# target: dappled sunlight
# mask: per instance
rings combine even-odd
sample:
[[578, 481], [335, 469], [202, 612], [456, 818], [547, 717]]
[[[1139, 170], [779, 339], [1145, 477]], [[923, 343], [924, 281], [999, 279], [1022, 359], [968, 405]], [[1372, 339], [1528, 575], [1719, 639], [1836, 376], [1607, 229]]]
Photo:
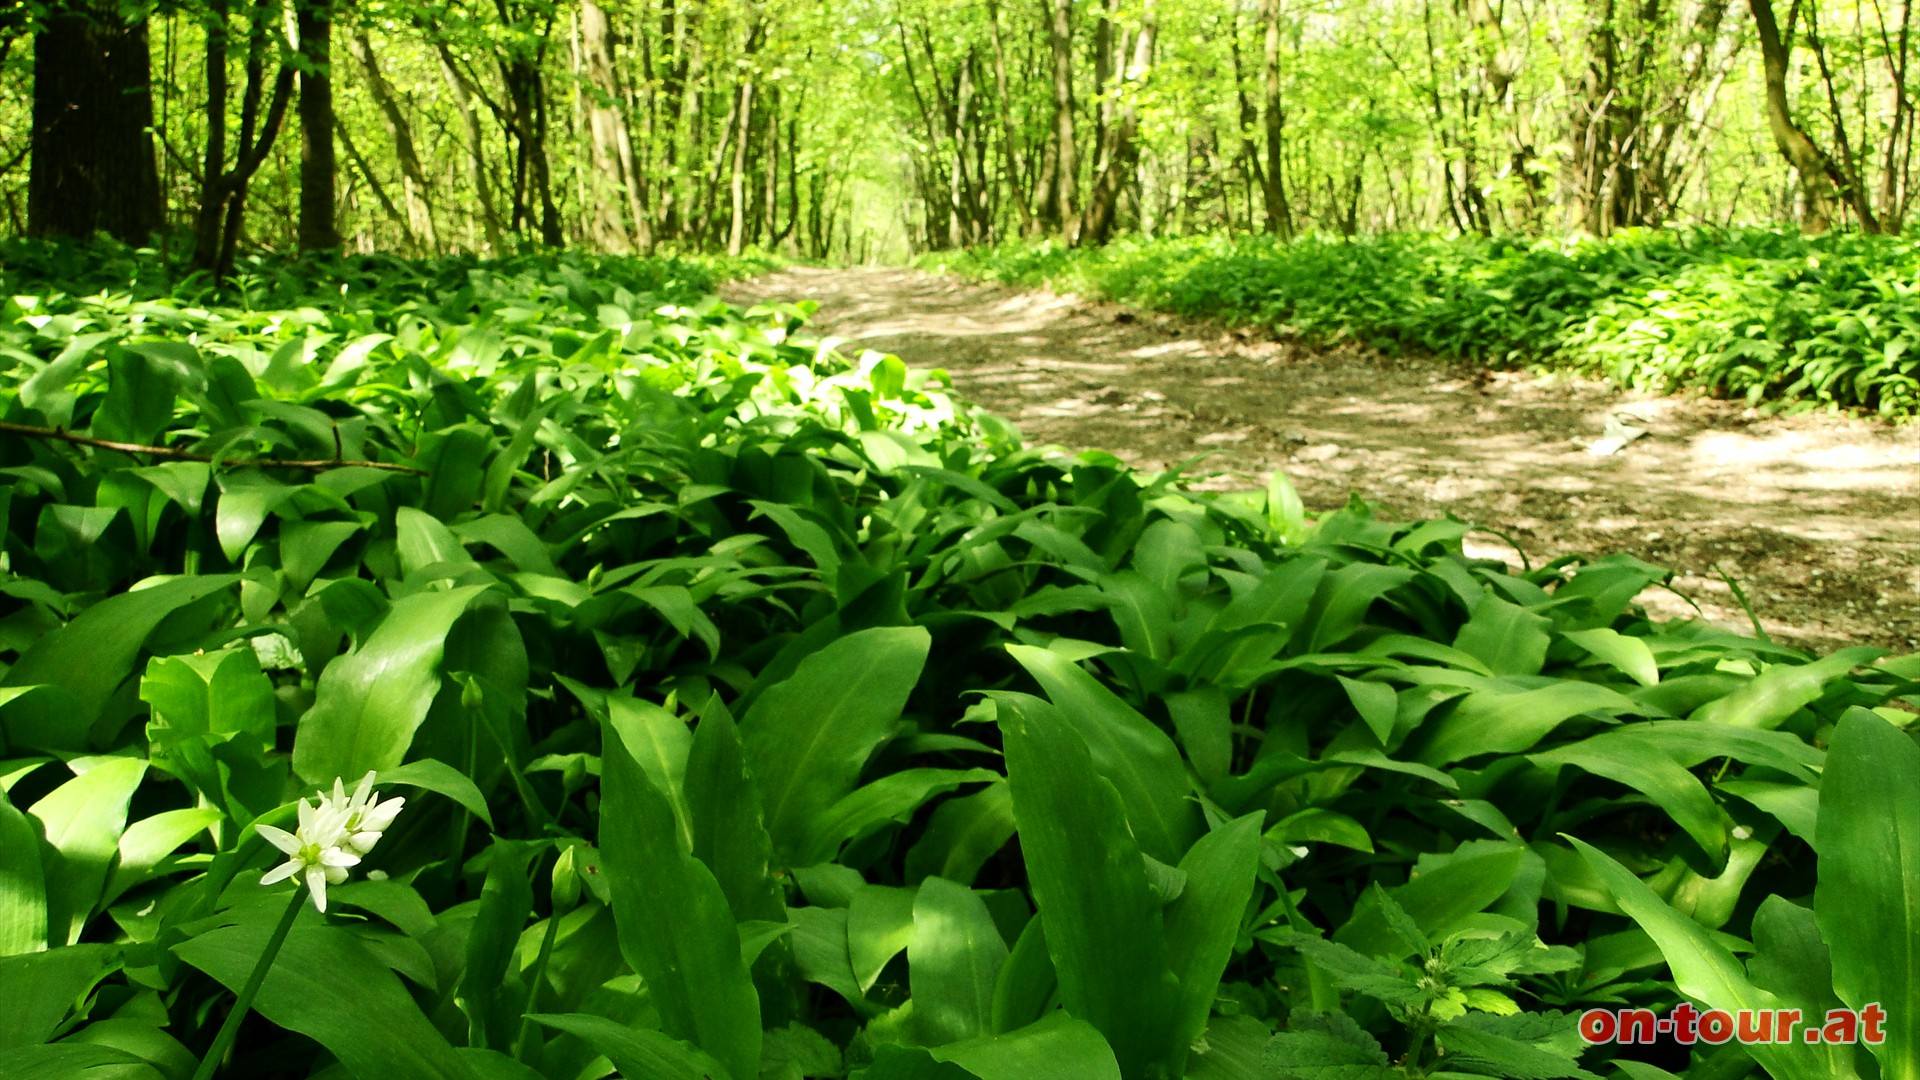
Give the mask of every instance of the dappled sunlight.
[[[1715, 567], [1739, 580], [1767, 631], [1784, 641], [1820, 646], [1867, 641], [1905, 649], [1920, 641], [1920, 526], [1910, 502], [1920, 491], [1920, 431], [1824, 414], [1768, 417], [1728, 402], [1624, 393], [1586, 378], [1489, 371], [1417, 357], [1387, 357], [1351, 347], [1313, 350], [1195, 323], [1044, 292], [1019, 292], [911, 271], [793, 269], [734, 288], [737, 296], [810, 295], [822, 301], [815, 328], [865, 348], [896, 352], [915, 367], [947, 369], [962, 394], [1013, 420], [1036, 443], [1107, 450], [1140, 467], [1160, 470], [1205, 453], [1198, 487], [1217, 489], [1261, 484], [1275, 468], [1287, 472], [1311, 508], [1335, 508], [1354, 492], [1398, 517], [1455, 516], [1496, 526], [1538, 558], [1565, 552], [1623, 551], [1677, 570], [1677, 586], [1724, 626], [1748, 625]], [[1646, 432], [1612, 455], [1588, 453], [1613, 418]], [[1661, 615], [1698, 617], [1672, 592], [1646, 598]]]

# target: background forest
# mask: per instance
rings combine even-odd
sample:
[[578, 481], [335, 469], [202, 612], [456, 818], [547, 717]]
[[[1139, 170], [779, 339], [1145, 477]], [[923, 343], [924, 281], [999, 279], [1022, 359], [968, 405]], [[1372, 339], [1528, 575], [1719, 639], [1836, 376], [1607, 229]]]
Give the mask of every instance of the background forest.
[[757, 246], [852, 261], [1043, 234], [1096, 243], [1120, 231], [1162, 235], [1221, 230], [1297, 234], [1424, 230], [1525, 234], [1649, 225], [1797, 222], [1813, 233], [1841, 222], [1868, 232], [1900, 232], [1913, 202], [1912, 3], [1903, 0], [1587, 0], [968, 0], [649, 0], [621, 3], [212, 0], [152, 5], [10, 0], [0, 19], [0, 195], [12, 233], [140, 238], [164, 220], [209, 268], [242, 247], [500, 253], [533, 244], [613, 251]]

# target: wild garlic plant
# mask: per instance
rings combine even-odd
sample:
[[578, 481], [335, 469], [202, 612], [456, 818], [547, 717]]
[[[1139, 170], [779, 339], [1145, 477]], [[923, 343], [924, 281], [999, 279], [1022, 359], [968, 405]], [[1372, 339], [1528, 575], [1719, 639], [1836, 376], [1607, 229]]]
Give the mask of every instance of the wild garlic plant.
[[317, 790], [314, 802], [303, 798], [297, 805], [297, 828], [292, 832], [267, 824], [255, 824], [256, 832], [286, 855], [288, 860], [263, 875], [261, 885], [270, 886], [296, 878], [296, 889], [282, 917], [195, 1074], [194, 1080], [210, 1080], [231, 1048], [238, 1031], [301, 909], [298, 884], [305, 884], [316, 910], [325, 915], [327, 886], [343, 884], [404, 807], [405, 798], [378, 799], [375, 795], [376, 771], [364, 774], [349, 797], [342, 778], [336, 778], [331, 793]]

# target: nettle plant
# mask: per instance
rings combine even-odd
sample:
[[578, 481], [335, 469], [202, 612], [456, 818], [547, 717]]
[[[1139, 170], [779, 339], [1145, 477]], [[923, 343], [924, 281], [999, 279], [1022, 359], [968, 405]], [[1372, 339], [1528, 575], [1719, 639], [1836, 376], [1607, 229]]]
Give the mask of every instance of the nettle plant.
[[[794, 338], [804, 307], [733, 310], [698, 295], [697, 264], [524, 260], [509, 264], [271, 264], [244, 296], [29, 292], [16, 280], [0, 331], [5, 579], [0, 579], [0, 1075], [849, 1079], [970, 1075], [985, 1080], [1598, 1075], [1621, 1050], [1580, 1045], [1573, 1018], [1590, 1005], [1736, 1004], [1734, 974], [1776, 996], [1874, 993], [1899, 1018], [1898, 968], [1861, 983], [1827, 894], [1912, 878], [1913, 855], [1865, 825], [1861, 752], [1895, 763], [1920, 666], [1861, 648], [1819, 658], [1699, 623], [1652, 624], [1632, 603], [1667, 572], [1617, 555], [1513, 568], [1463, 555], [1463, 522], [1383, 523], [1359, 504], [1309, 520], [1284, 478], [1245, 493], [1203, 494], [1099, 454], [1036, 450], [890, 356], [846, 357]], [[1898, 1075], [1917, 1051], [1899, 1023], [1858, 1075]], [[1745, 1049], [1697, 1050], [1697, 1076], [1753, 1068]], [[1891, 940], [1904, 909], [1879, 905], [1871, 931]]]

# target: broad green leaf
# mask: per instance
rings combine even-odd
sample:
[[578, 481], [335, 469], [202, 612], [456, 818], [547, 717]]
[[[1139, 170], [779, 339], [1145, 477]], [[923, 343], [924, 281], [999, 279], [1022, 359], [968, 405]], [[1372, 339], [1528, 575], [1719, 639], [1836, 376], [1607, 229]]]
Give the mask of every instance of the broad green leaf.
[[1175, 731], [1190, 763], [1203, 782], [1210, 784], [1227, 774], [1231, 766], [1232, 746], [1232, 717], [1226, 695], [1215, 686], [1203, 686], [1166, 695], [1164, 700]]
[[1453, 647], [1479, 659], [1496, 675], [1523, 676], [1540, 674], [1550, 640], [1551, 619], [1497, 596], [1489, 589], [1478, 596], [1471, 606], [1469, 619], [1461, 628], [1452, 643]]
[[[57, 1046], [88, 1045], [121, 1052], [151, 1064], [172, 1080], [190, 1076], [199, 1063], [194, 1055], [176, 1039], [157, 1025], [165, 1023], [164, 1018], [140, 1019], [116, 1017], [92, 1020], [64, 1039]], [[93, 1080], [99, 1073], [87, 1072], [88, 1080]], [[0, 1071], [2, 1075], [14, 1076], [11, 1072]]]
[[1428, 721], [1416, 737], [1423, 741], [1416, 755], [1419, 762], [1437, 767], [1489, 753], [1521, 753], [1529, 750], [1561, 724], [1581, 714], [1638, 713], [1641, 707], [1617, 692], [1598, 685], [1581, 682], [1561, 682], [1535, 688], [1499, 687], [1471, 692], [1443, 717]]
[[1734, 692], [1704, 705], [1692, 714], [1691, 720], [1773, 730], [1796, 712], [1819, 698], [1830, 682], [1883, 655], [1885, 650], [1863, 646], [1842, 649], [1825, 658], [1804, 664], [1779, 663], [1771, 666]]
[[824, 862], [835, 857], [841, 845], [889, 822], [905, 822], [926, 800], [965, 784], [1000, 780], [999, 774], [987, 769], [939, 769], [924, 768], [904, 770], [884, 776], [855, 790], [837, 802], [814, 822], [801, 862], [810, 863]]
[[912, 1049], [888, 1045], [877, 1049], [873, 1066], [856, 1076], [863, 1080], [933, 1080], [949, 1074], [936, 1070], [938, 1064], [952, 1065], [978, 1080], [1120, 1080], [1125, 1074], [1112, 1050], [1092, 1025], [1062, 1013], [1057, 1014], [1014, 1032], [926, 1049]]
[[40, 838], [34, 824], [4, 794], [0, 794], [0, 957], [36, 952], [48, 946], [47, 884], [40, 846]]
[[917, 890], [866, 884], [854, 893], [848, 906], [847, 938], [848, 950], [853, 972], [863, 993], [871, 990], [890, 961], [908, 948], [913, 930]]
[[920, 884], [913, 904], [911, 934], [907, 943], [914, 1031], [926, 1045], [939, 1046], [991, 1034], [993, 991], [1009, 950], [984, 902], [972, 889], [932, 876]]
[[673, 810], [683, 847], [692, 851], [694, 843], [692, 812], [687, 802], [686, 771], [694, 737], [683, 719], [659, 705], [618, 694], [606, 694], [602, 699], [607, 712], [607, 722], [651, 783], [659, 790]]
[[789, 910], [789, 918], [794, 928], [791, 938], [796, 962], [804, 978], [833, 990], [849, 1003], [857, 1005], [865, 999], [851, 968], [848, 943], [848, 911], [840, 908], [796, 907]]
[[1281, 844], [1330, 843], [1369, 853], [1374, 850], [1372, 839], [1364, 827], [1359, 822], [1347, 815], [1320, 807], [1309, 807], [1287, 816], [1266, 831], [1265, 838]]
[[[1440, 937], [1446, 929], [1468, 916], [1483, 911], [1512, 887], [1527, 854], [1524, 848], [1515, 845], [1493, 846], [1456, 857], [1386, 893], [1407, 914], [1430, 940]], [[1333, 935], [1333, 940], [1370, 956], [1403, 957], [1412, 951], [1394, 931], [1386, 914], [1370, 896], [1362, 899], [1350, 920]]]
[[0, 1051], [49, 1041], [70, 1014], [79, 1010], [95, 985], [120, 966], [120, 948], [101, 944], [82, 944], [0, 958]]
[[300, 521], [285, 523], [280, 530], [281, 565], [287, 575], [290, 588], [296, 592], [304, 592], [343, 544], [363, 527], [360, 523], [344, 521]]
[[1224, 823], [1199, 840], [1178, 866], [1187, 876], [1186, 888], [1164, 911], [1168, 960], [1181, 988], [1174, 1037], [1176, 1052], [1172, 1063], [1175, 1075], [1184, 1073], [1184, 1048], [1193, 1045], [1203, 1032], [1251, 900], [1259, 861], [1261, 815], [1255, 813]]
[[1029, 711], [1004, 703], [999, 712], [1020, 840], [1036, 905], [1047, 926], [1046, 941], [1058, 975], [1061, 1001], [1070, 1014], [1095, 1026], [1108, 1040], [1125, 1076], [1143, 1075], [1156, 1064], [1166, 1068], [1186, 1047], [1174, 1044], [1180, 987], [1168, 964], [1161, 905], [1147, 883], [1140, 845], [1130, 835], [1123, 803], [1113, 784], [1097, 771], [1084, 741], [1053, 709]]
[[438, 565], [467, 563], [471, 560], [460, 541], [446, 525], [429, 515], [411, 507], [403, 506], [396, 511], [397, 547], [403, 573], [410, 576], [426, 568]]
[[0, 1051], [0, 1074], [11, 1080], [73, 1080], [77, 1076], [88, 1080], [163, 1080], [164, 1075], [151, 1064], [130, 1053], [111, 1047], [71, 1041], [51, 1044], [24, 1046]]
[[[1620, 907], [1657, 942], [1671, 969], [1673, 982], [1680, 993], [1708, 1007], [1728, 1010], [1774, 1008], [1781, 1004], [1773, 995], [1754, 986], [1731, 952], [1703, 927], [1669, 907], [1649, 887], [1611, 857], [1578, 838], [1566, 837], [1610, 890]], [[1836, 1080], [1818, 1049], [1801, 1044], [1759, 1044], [1745, 1048], [1776, 1080]]]
[[1886, 1080], [1912, 1080], [1920, 1075], [1920, 908], [1914, 894], [1920, 887], [1920, 750], [1911, 736], [1869, 711], [1855, 708], [1843, 715], [1833, 738], [1820, 791], [1818, 884], [1814, 900], [1820, 927], [1831, 950], [1835, 989], [1842, 1001], [1856, 1009], [1877, 1001], [1887, 1014], [1885, 1043], [1872, 1049]]
[[1561, 635], [1597, 659], [1619, 671], [1643, 686], [1655, 686], [1660, 680], [1658, 665], [1646, 641], [1641, 638], [1624, 635], [1610, 628], [1562, 631]]
[[[474, 1080], [473, 1073], [417, 1005], [397, 977], [346, 930], [326, 924], [318, 913], [303, 909], [260, 988], [253, 1008], [269, 1022], [313, 1039], [339, 1059], [354, 1075], [411, 1080]], [[174, 947], [175, 954], [237, 993], [252, 973], [279, 916], [279, 903], [254, 903], [237, 915], [240, 921], [212, 929]]]
[[147, 769], [146, 762], [129, 758], [76, 759], [75, 766], [85, 761], [86, 771], [61, 785], [27, 810], [28, 815], [40, 822], [40, 830], [52, 852], [46, 868], [48, 944], [56, 948], [74, 943], [103, 897], [111, 865], [125, 829], [129, 804]]
[[421, 758], [378, 773], [378, 783], [384, 786], [392, 785], [411, 786], [447, 797], [477, 818], [490, 829], [494, 828], [489, 808], [481, 791], [467, 775], [436, 759]]
[[270, 514], [298, 493], [299, 488], [279, 483], [252, 471], [220, 477], [221, 494], [216, 509], [216, 532], [222, 550], [229, 562], [238, 564]]
[[1829, 1010], [1841, 1004], [1834, 991], [1830, 950], [1822, 935], [1816, 912], [1775, 895], [1763, 900], [1753, 918], [1754, 955], [1748, 962], [1748, 973], [1755, 986], [1802, 1010], [1804, 1017], [1824, 1017]]
[[130, 823], [117, 841], [117, 859], [104, 897], [108, 905], [123, 892], [145, 881], [161, 862], [189, 840], [226, 819], [226, 813], [209, 806], [165, 811]]
[[1358, 714], [1379, 743], [1384, 746], [1390, 742], [1398, 716], [1398, 694], [1392, 686], [1376, 681], [1352, 679], [1342, 676], [1335, 676]]
[[513, 992], [506, 983], [520, 934], [534, 911], [534, 896], [527, 878], [527, 857], [512, 843], [495, 838], [488, 853], [487, 869], [476, 914], [469, 926], [465, 944], [464, 963], [453, 998], [468, 1020], [469, 1046], [505, 1046], [513, 1032], [489, 1030], [489, 1019], [494, 1015], [500, 994]]
[[599, 844], [603, 867], [612, 895], [621, 953], [647, 984], [649, 1000], [660, 1013], [664, 1032], [704, 1049], [737, 1076], [757, 1076], [762, 1018], [759, 1001], [745, 963], [735, 919], [720, 884], [706, 866], [683, 849], [674, 813], [664, 796], [635, 761], [620, 738], [603, 739], [602, 794]]
[[1285, 544], [1296, 545], [1306, 540], [1310, 524], [1296, 489], [1284, 473], [1277, 470], [1271, 475], [1266, 494], [1266, 513], [1269, 526]]
[[740, 730], [747, 763], [760, 788], [776, 857], [793, 866], [806, 848], [812, 823], [854, 788], [869, 756], [893, 732], [927, 657], [931, 638], [923, 628], [873, 628], [847, 635], [801, 661], [792, 676], [761, 694], [741, 721]]
[[1039, 1019], [1053, 997], [1058, 983], [1045, 934], [1043, 917], [1036, 913], [1026, 924], [1000, 971], [994, 990], [992, 1013], [992, 1030], [1000, 1034], [1017, 1030]]
[[228, 735], [245, 732], [253, 736], [264, 745], [273, 745], [276, 715], [273, 683], [262, 671], [253, 649], [243, 647], [196, 655], [157, 657], [149, 662], [140, 684], [140, 697], [151, 705], [156, 718], [183, 735]]
[[1561, 1077], [1576, 1080], [1602, 1080], [1599, 1076], [1580, 1068], [1572, 1059], [1509, 1037], [1461, 1024], [1449, 1024], [1442, 1027], [1437, 1036], [1447, 1052], [1445, 1061], [1450, 1069], [1517, 1080], [1556, 1080]]
[[313, 707], [300, 719], [292, 758], [297, 773], [310, 783], [329, 787], [335, 777], [352, 778], [400, 766], [441, 685], [441, 662], [448, 633], [484, 587], [470, 586], [420, 593], [398, 599], [357, 649], [328, 663], [318, 679]]
[[1552, 750], [1529, 755], [1528, 760], [1543, 768], [1553, 769], [1571, 764], [1597, 776], [1605, 777], [1642, 793], [1679, 825], [1717, 867], [1725, 859], [1728, 837], [1722, 811], [1701, 781], [1660, 749], [1639, 737], [1639, 725], [1630, 725]]
[[1311, 637], [1294, 636], [1296, 647], [1304, 641], [1306, 652], [1318, 653], [1342, 642], [1359, 630], [1373, 604], [1415, 577], [1417, 572], [1407, 567], [1365, 563], [1353, 563], [1327, 572], [1322, 579], [1301, 625], [1311, 628]]
[[[1125, 807], [1126, 821], [1143, 852], [1164, 862], [1175, 864], [1202, 832], [1199, 812], [1189, 798], [1190, 790], [1185, 765], [1173, 740], [1078, 665], [1047, 650], [1011, 644], [1006, 649], [1043, 688], [1062, 719], [1086, 747], [1096, 772], [1113, 784]], [[1028, 712], [1044, 711], [1025, 705]]]
[[923, 834], [906, 856], [907, 879], [910, 883], [926, 876], [939, 876], [960, 884], [972, 884], [984, 862], [1004, 847], [1016, 832], [1010, 788], [1003, 782], [995, 783], [978, 792], [945, 800], [935, 808]]
[[779, 889], [772, 876], [772, 850], [756, 785], [747, 769], [739, 733], [730, 713], [715, 700], [707, 707], [692, 735], [685, 770], [685, 793], [691, 819], [691, 853], [711, 869], [737, 919], [759, 919], [785, 923], [786, 913]]
[[1773, 816], [1791, 833], [1810, 845], [1815, 845], [1819, 804], [1819, 788], [1796, 784], [1786, 784], [1744, 780], [1721, 780], [1714, 785], [1716, 791], [1738, 798]]
[[530, 1019], [544, 1026], [576, 1036], [586, 1042], [611, 1062], [616, 1070], [628, 1077], [652, 1080], [731, 1080], [732, 1075], [717, 1059], [695, 1047], [656, 1031], [636, 1028], [599, 1016], [584, 1014], [537, 1014], [528, 1014]]
[[100, 601], [80, 613], [71, 622], [36, 641], [0, 681], [0, 686], [16, 688], [48, 683], [66, 692], [74, 703], [72, 712], [63, 716], [31, 711], [17, 718], [10, 712], [5, 734], [13, 749], [85, 749], [93, 725], [121, 682], [134, 671], [140, 647], [159, 624], [178, 609], [237, 583], [238, 575], [178, 578]]

